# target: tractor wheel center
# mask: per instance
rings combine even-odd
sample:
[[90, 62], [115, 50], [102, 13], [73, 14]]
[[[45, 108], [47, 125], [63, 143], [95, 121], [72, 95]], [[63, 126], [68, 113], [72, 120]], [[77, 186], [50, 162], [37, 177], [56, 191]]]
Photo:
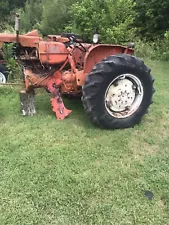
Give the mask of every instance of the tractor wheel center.
[[6, 83], [6, 78], [4, 74], [0, 72], [0, 83]]
[[108, 112], [112, 115], [119, 118], [124, 118], [129, 116], [135, 112], [137, 110], [141, 103], [143, 98], [143, 88], [141, 83], [139, 79], [133, 75], [131, 74], [124, 74], [126, 75], [121, 75], [114, 80], [113, 80], [109, 86], [106, 91], [105, 98], [105, 105]]

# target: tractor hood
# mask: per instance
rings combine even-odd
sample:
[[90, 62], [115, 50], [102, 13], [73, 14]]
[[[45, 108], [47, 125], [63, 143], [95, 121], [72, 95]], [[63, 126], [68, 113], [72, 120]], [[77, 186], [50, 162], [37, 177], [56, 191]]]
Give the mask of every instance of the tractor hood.
[[[39, 35], [37, 30], [35, 30], [33, 31], [28, 33], [24, 35], [19, 35], [19, 39], [18, 37], [19, 43], [22, 45], [20, 46], [27, 47], [36, 47], [40, 40], [43, 40]], [[0, 33], [0, 43], [16, 43], [17, 41], [17, 36], [16, 34]]]

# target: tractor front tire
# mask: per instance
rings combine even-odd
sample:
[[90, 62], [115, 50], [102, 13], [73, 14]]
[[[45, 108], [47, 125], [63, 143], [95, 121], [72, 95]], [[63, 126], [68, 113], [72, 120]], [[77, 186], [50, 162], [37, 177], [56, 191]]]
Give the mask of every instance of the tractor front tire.
[[125, 54], [121, 54], [108, 57], [99, 63], [95, 65], [91, 73], [87, 76], [86, 81], [82, 89], [82, 101], [86, 112], [91, 120], [97, 125], [103, 128], [110, 129], [120, 129], [133, 127], [140, 122], [142, 118], [148, 111], [149, 106], [152, 102], [152, 98], [154, 91], [153, 84], [154, 80], [150, 74], [150, 70], [144, 63], [144, 62], [134, 56], [129, 55]]
[[0, 65], [0, 83], [6, 83], [8, 81], [8, 77], [9, 73], [8, 69], [5, 65], [1, 64]]

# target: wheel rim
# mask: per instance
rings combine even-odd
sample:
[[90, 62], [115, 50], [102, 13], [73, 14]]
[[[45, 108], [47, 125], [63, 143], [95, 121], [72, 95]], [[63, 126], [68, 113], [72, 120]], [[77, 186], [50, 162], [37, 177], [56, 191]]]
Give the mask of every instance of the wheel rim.
[[0, 72], [0, 83], [6, 83], [6, 78], [4, 74]]
[[144, 95], [143, 87], [141, 82], [135, 75], [129, 74], [122, 74], [113, 80], [108, 87], [105, 94], [105, 105], [106, 109], [111, 116], [118, 118], [125, 118], [130, 116], [135, 113], [141, 104], [143, 99], [143, 93]]

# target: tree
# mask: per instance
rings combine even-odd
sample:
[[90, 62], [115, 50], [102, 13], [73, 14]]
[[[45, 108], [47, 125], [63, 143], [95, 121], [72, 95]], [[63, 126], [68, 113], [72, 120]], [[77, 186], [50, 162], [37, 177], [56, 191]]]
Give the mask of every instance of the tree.
[[73, 16], [71, 13], [71, 5], [76, 2], [78, 1], [76, 0], [49, 0], [51, 1], [46, 1], [43, 8], [43, 16], [41, 25], [41, 29], [46, 33], [54, 34], [63, 32], [66, 28], [68, 26], [71, 24], [72, 16]]
[[31, 0], [27, 1], [23, 9], [22, 8], [20, 14], [21, 20], [21, 28], [23, 32], [27, 32], [35, 28], [37, 28], [39, 27], [42, 20], [43, 6], [46, 0], [40, 0], [32, 1], [34, 0]]
[[131, 0], [103, 0], [105, 1], [99, 0], [84, 0], [80, 3], [73, 4], [72, 9], [72, 14], [74, 17], [74, 24], [77, 29], [79, 29], [85, 38], [90, 39], [95, 32], [100, 33], [102, 41], [110, 43], [115, 43], [119, 42], [126, 41], [132, 37], [133, 31], [130, 27], [131, 22], [132, 24], [133, 18], [132, 4]]
[[136, 13], [136, 15], [134, 19], [134, 23], [133, 25], [137, 27], [137, 34], [142, 35], [140, 36], [145, 37], [150, 40], [154, 40], [158, 38], [162, 38], [164, 37], [164, 33], [169, 29], [169, 1], [167, 0], [145, 0], [139, 1], [141, 0], [134, 0], [135, 4], [134, 9]]
[[14, 11], [14, 10], [24, 6], [25, 2], [22, 0], [7, 0], [3, 1], [5, 0], [0, 0], [0, 7], [1, 23], [4, 19], [5, 21], [8, 15], [9, 16], [12, 11]]
[[3, 31], [3, 30], [6, 26], [6, 23], [10, 25], [13, 25], [14, 23], [14, 11], [18, 11], [16, 10], [19, 9], [19, 8], [24, 6], [25, 2], [22, 0], [0, 0], [0, 13], [1, 17], [0, 24], [0, 30]]

